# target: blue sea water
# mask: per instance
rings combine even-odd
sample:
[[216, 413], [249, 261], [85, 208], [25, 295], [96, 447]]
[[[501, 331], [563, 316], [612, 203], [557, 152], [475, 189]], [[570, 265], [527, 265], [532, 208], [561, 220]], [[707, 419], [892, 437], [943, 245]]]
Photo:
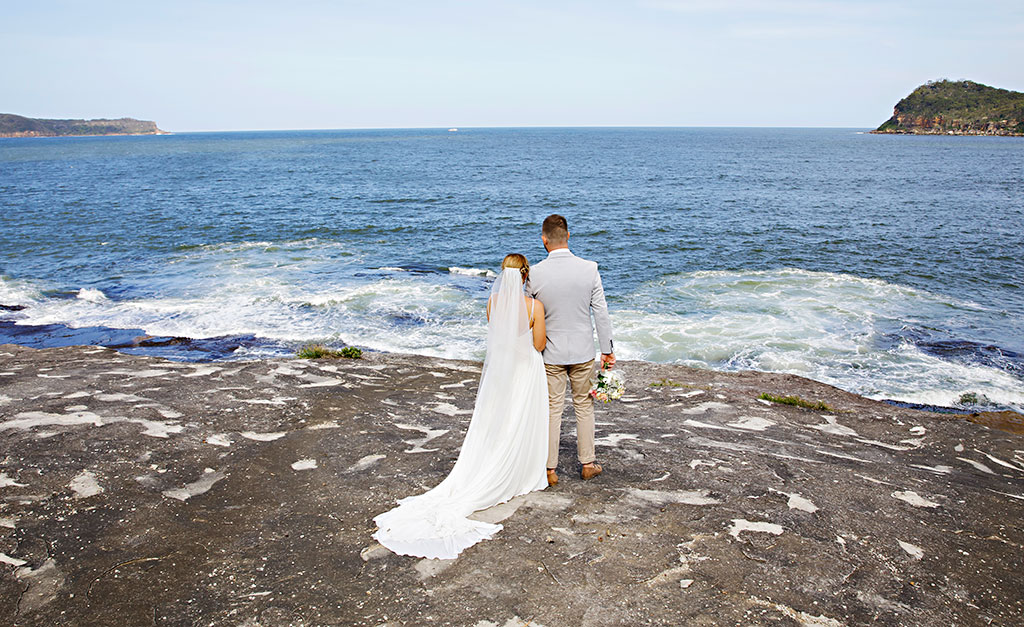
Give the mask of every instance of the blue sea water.
[[0, 339], [37, 347], [90, 342], [179, 359], [235, 359], [288, 354], [310, 341], [457, 358], [481, 359], [484, 348], [484, 302], [495, 270], [506, 252], [522, 252], [534, 263], [545, 256], [538, 234], [543, 217], [556, 211], [569, 219], [573, 252], [600, 262], [615, 331], [617, 357], [731, 370], [752, 369], [800, 374], [870, 397], [951, 406], [968, 392], [996, 406], [1024, 410], [1024, 141], [1018, 138], [878, 136], [847, 129], [542, 128], [199, 133], [140, 137], [0, 139]]

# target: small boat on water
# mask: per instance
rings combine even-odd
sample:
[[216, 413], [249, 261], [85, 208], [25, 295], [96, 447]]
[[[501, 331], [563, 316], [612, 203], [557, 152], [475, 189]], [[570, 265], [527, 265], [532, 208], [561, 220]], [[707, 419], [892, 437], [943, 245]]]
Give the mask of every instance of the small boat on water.
[[449, 127], [448, 132], [456, 132], [460, 129], [456, 128], [450, 128]]

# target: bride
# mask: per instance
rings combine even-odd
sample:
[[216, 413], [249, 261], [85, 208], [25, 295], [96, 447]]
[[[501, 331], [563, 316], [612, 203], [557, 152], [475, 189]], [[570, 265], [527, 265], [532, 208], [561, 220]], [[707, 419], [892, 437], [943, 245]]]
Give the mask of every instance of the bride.
[[374, 517], [378, 529], [372, 537], [396, 554], [432, 558], [453, 559], [464, 549], [492, 536], [502, 529], [502, 525], [467, 519], [473, 512], [547, 486], [546, 468], [548, 417], [547, 389], [541, 353], [546, 345], [543, 304], [525, 296], [524, 287], [529, 275], [529, 264], [522, 254], [510, 254], [502, 261], [502, 273], [495, 283], [487, 305], [488, 320], [487, 351], [473, 413], [460, 453], [449, 475], [438, 485], [425, 493], [400, 500], [398, 507]]

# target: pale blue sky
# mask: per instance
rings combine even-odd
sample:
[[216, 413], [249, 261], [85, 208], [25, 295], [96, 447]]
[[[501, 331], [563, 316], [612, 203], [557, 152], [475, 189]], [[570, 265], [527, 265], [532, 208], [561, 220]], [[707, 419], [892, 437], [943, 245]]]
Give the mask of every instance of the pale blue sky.
[[0, 54], [6, 69], [0, 89], [0, 111], [36, 117], [135, 117], [154, 120], [170, 131], [325, 128], [638, 125], [645, 126], [822, 126], [875, 127], [888, 117], [895, 102], [927, 79], [966, 78], [998, 87], [1024, 91], [1024, 3], [1019, 0], [961, 1], [664, 0], [576, 1], [539, 0], [499, 1], [324, 0], [195, 2], [1, 1]]

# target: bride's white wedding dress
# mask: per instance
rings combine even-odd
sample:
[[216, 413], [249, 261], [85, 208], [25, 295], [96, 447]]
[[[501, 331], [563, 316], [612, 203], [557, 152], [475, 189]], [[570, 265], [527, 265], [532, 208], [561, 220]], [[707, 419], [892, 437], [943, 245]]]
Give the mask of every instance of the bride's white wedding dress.
[[548, 422], [547, 388], [542, 357], [532, 343], [531, 314], [526, 307], [519, 269], [505, 269], [496, 282], [491, 296], [487, 351], [473, 414], [458, 458], [450, 473], [439, 485], [425, 493], [399, 500], [399, 506], [374, 518], [378, 528], [373, 537], [384, 546], [398, 554], [432, 558], [453, 559], [464, 549], [492, 536], [502, 529], [502, 525], [470, 520], [470, 514], [526, 493], [547, 487], [546, 470]]

